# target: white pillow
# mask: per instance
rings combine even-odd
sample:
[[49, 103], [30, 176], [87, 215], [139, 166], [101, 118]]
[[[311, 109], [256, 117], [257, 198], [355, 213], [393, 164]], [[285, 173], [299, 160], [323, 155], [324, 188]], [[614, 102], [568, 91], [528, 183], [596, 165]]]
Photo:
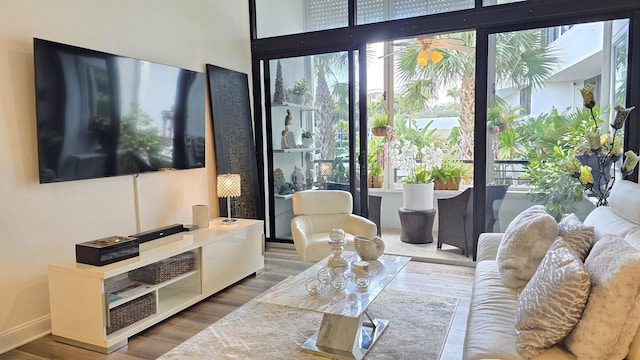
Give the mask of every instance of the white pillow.
[[585, 262], [591, 278], [591, 288], [589, 298], [581, 319], [565, 341], [567, 348], [581, 360], [591, 360], [622, 359], [626, 357], [629, 351], [629, 347], [640, 323], [640, 305], [638, 298], [640, 291], [640, 252], [635, 249], [623, 238], [615, 235], [607, 234], [594, 245]]
[[500, 276], [504, 284], [508, 287], [515, 289], [523, 288], [532, 277], [545, 254], [558, 235], [558, 226], [554, 218], [546, 212], [546, 208], [541, 205], [535, 205], [518, 214], [507, 228], [499, 246], [496, 259]]
[[526, 359], [532, 359], [559, 342], [573, 329], [580, 319], [588, 298], [590, 287], [589, 274], [580, 256], [562, 237], [558, 237], [546, 254], [534, 275], [519, 296], [516, 316], [517, 352]]
[[585, 225], [581, 221], [576, 214], [572, 213], [564, 217], [558, 224], [559, 234], [578, 254], [583, 262], [584, 261], [590, 250], [593, 245], [594, 239], [594, 227]]

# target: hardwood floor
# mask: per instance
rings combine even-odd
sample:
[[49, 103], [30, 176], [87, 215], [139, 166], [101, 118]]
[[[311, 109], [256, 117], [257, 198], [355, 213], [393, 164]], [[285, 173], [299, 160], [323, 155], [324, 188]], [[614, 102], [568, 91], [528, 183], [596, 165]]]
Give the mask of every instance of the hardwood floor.
[[[129, 339], [128, 345], [108, 355], [103, 354], [56, 342], [48, 335], [1, 355], [0, 359], [30, 360], [35, 359], [83, 360], [88, 359], [124, 359], [128, 360], [155, 359], [210, 325], [235, 309], [289, 276], [296, 275], [312, 264], [298, 260], [294, 249], [268, 246], [265, 255], [265, 268], [255, 276], [251, 276], [215, 295], [148, 329]], [[474, 268], [468, 267], [411, 261], [386, 289], [402, 289], [437, 295], [452, 296], [460, 299], [441, 359], [461, 359], [465, 328], [473, 280]]]

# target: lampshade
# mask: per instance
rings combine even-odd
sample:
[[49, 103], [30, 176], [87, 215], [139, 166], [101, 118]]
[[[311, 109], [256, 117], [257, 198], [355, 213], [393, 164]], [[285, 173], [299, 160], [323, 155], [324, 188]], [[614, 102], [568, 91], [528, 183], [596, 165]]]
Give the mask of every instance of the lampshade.
[[417, 58], [417, 64], [421, 66], [427, 66], [430, 59], [433, 64], [437, 63], [443, 59], [443, 56], [439, 51], [428, 48], [420, 51]]
[[443, 56], [439, 51], [435, 50], [431, 50], [431, 60], [434, 64], [437, 63], [443, 59]]
[[217, 176], [217, 191], [218, 197], [237, 197], [241, 196], [241, 178], [239, 174], [222, 174]]
[[417, 58], [417, 64], [422, 66], [426, 66], [428, 63], [428, 56], [427, 51], [423, 49], [423, 50], [420, 51]]

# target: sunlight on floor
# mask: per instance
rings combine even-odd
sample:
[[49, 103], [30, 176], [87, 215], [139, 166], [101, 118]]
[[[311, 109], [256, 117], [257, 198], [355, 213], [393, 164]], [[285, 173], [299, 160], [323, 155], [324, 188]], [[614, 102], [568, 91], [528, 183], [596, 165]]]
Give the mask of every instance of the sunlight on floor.
[[401, 255], [412, 257], [412, 260], [446, 264], [461, 265], [475, 267], [475, 263], [471, 257], [467, 257], [461, 254], [461, 250], [455, 247], [443, 244], [442, 249], [437, 249], [437, 234], [434, 234], [434, 242], [426, 244], [413, 244], [400, 241], [401, 229], [383, 228], [381, 237], [385, 243], [385, 254]]

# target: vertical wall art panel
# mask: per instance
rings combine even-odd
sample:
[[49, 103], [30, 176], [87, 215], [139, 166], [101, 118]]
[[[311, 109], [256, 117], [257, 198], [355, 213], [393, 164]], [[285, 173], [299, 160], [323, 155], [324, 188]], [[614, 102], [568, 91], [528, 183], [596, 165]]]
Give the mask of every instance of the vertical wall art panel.
[[[259, 180], [255, 146], [250, 108], [248, 81], [248, 75], [213, 65], [207, 63], [207, 72], [209, 88], [213, 135], [215, 144], [216, 169], [218, 174], [232, 173], [241, 175], [241, 197], [232, 199], [232, 217], [259, 219], [264, 219], [264, 210]], [[221, 199], [219, 203], [220, 209], [220, 214], [227, 214], [226, 199]]]

